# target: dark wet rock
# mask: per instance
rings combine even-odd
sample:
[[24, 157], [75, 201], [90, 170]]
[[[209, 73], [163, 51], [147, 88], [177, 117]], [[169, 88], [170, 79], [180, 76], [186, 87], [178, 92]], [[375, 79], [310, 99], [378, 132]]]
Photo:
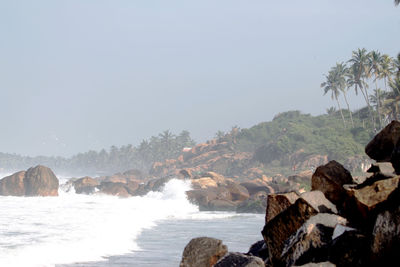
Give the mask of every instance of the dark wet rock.
[[318, 213], [311, 205], [307, 203], [304, 199], [300, 198], [291, 206], [281, 213], [279, 214], [265, 225], [262, 231], [262, 234], [269, 250], [270, 259], [273, 264], [280, 261], [281, 253], [284, 247], [284, 243], [292, 234], [296, 232], [299, 227], [309, 218], [314, 215]]
[[331, 242], [335, 226], [339, 224], [347, 225], [347, 220], [344, 218], [337, 215], [324, 213], [320, 213], [312, 217], [308, 220], [298, 229], [296, 233], [291, 236], [286, 240], [284, 248], [282, 252], [281, 261], [284, 266], [301, 265], [310, 262], [321, 262], [329, 260], [328, 253], [329, 243]]
[[400, 250], [400, 206], [383, 211], [377, 217], [373, 230], [372, 234], [372, 238], [371, 249], [373, 262], [389, 264], [391, 262], [398, 260], [398, 254]]
[[369, 142], [365, 148], [365, 151], [368, 156], [373, 159], [380, 162], [390, 162], [392, 157], [393, 150], [399, 142], [400, 136], [400, 122], [396, 121], [393, 121], [383, 129]]
[[287, 193], [286, 193], [269, 194], [267, 198], [266, 214], [265, 219], [265, 223], [267, 223], [280, 213], [285, 210], [293, 204], [295, 203], [295, 202], [299, 197], [299, 195], [295, 192], [289, 192]]
[[266, 245], [264, 240], [260, 240], [252, 245], [249, 249], [249, 250], [246, 254], [251, 256], [255, 256], [261, 258], [265, 261], [269, 256], [268, 249]]
[[254, 256], [250, 256], [239, 253], [234, 253], [230, 252], [217, 262], [214, 266], [215, 267], [264, 267], [265, 265], [262, 259], [258, 257]]
[[343, 185], [348, 184], [353, 184], [354, 182], [352, 177], [349, 171], [345, 169], [342, 165], [335, 161], [331, 161], [325, 165], [318, 167], [312, 177], [312, 190], [318, 190], [323, 192], [326, 198], [336, 205], [341, 208], [346, 200], [346, 192], [343, 188]]
[[356, 266], [364, 266], [368, 265], [368, 261], [366, 260], [369, 256], [369, 250], [368, 246], [369, 242], [367, 238], [362, 234], [357, 231], [354, 230], [350, 231], [344, 231], [340, 236], [333, 239], [329, 245], [329, 261], [339, 266], [349, 267]]
[[222, 241], [214, 238], [204, 237], [199, 237], [191, 240], [186, 246], [183, 253], [182, 259], [180, 263], [180, 267], [209, 267], [213, 266], [228, 252], [226, 245], [223, 244]]
[[311, 217], [321, 212], [325, 213], [329, 212], [333, 213], [336, 211], [336, 207], [324, 197], [323, 193], [319, 191], [313, 191], [302, 194], [298, 200], [292, 205], [277, 215], [267, 223], [265, 225], [262, 231], [262, 234], [269, 250], [272, 264], [279, 264], [281, 260], [281, 256], [284, 246], [285, 241], [292, 235]]

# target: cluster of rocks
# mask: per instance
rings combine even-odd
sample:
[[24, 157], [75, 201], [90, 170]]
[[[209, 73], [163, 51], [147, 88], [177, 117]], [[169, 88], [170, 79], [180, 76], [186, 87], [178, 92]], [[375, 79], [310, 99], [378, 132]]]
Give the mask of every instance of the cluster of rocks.
[[0, 180], [0, 195], [9, 196], [58, 196], [59, 181], [52, 171], [52, 170], [44, 166], [39, 165], [31, 168], [26, 171], [22, 171], [15, 173]]
[[374, 138], [366, 147], [366, 154], [378, 162], [369, 167], [368, 174], [361, 180], [355, 180], [349, 171], [336, 161], [332, 161], [322, 166], [318, 167], [312, 176], [312, 191], [303, 193], [295, 192], [268, 194], [267, 201], [265, 224], [261, 232], [263, 239], [252, 245], [248, 253], [229, 253], [221, 241], [203, 237], [191, 240], [183, 252], [181, 267], [194, 266], [314, 266], [346, 266], [376, 266], [393, 265], [397, 260], [397, 254], [400, 249], [400, 190], [399, 186], [400, 176], [400, 123], [394, 120]]
[[[245, 179], [258, 179], [268, 174], [265, 171], [268, 165], [263, 160], [263, 153], [257, 153], [258, 149], [253, 153], [249, 152], [242, 152], [235, 148], [234, 143], [223, 140], [212, 139], [206, 143], [199, 144], [190, 149], [184, 151], [180, 156], [175, 159], [168, 159], [163, 162], [155, 162], [149, 172], [152, 177], [177, 176], [181, 171], [185, 171], [188, 176], [193, 177], [199, 177], [199, 175], [212, 171], [220, 174], [226, 177], [230, 177], [236, 180]], [[280, 163], [289, 166], [294, 173], [299, 173], [305, 171], [314, 170], [318, 166], [328, 163], [328, 155], [310, 154], [306, 153], [303, 148], [285, 156]], [[361, 155], [347, 158], [343, 165], [348, 169], [352, 171], [359, 170], [365, 171], [367, 166], [372, 162]], [[269, 150], [267, 155], [271, 157]]]
[[187, 191], [189, 200], [198, 205], [201, 210], [234, 211], [240, 212], [261, 213], [265, 213], [266, 201], [267, 195], [276, 192], [291, 190], [295, 190], [298, 192], [304, 192], [305, 188], [300, 185], [311, 180], [312, 172], [304, 172], [288, 178], [278, 175], [274, 177], [266, 177], [265, 175], [260, 178], [244, 180], [240, 182], [232, 178], [227, 178], [215, 172], [207, 172], [191, 179], [193, 190]]

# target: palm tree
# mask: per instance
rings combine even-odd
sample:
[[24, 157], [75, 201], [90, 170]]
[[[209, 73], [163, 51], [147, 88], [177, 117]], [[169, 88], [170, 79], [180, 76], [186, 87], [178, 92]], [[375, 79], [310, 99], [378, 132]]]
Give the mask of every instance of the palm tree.
[[343, 62], [341, 63], [336, 63], [336, 66], [331, 69], [333, 73], [334, 80], [338, 87], [338, 88], [343, 94], [348, 110], [350, 115], [350, 119], [352, 124], [352, 127], [354, 127], [354, 122], [352, 117], [352, 113], [348, 102], [346, 93], [348, 89], [346, 78], [348, 71], [348, 70], [346, 66]]
[[385, 86], [385, 90], [387, 90], [387, 82], [392, 80], [392, 77], [394, 68], [393, 59], [389, 56], [386, 54], [385, 53], [382, 57], [380, 73], [380, 79], [383, 79], [384, 81]]
[[330, 116], [331, 116], [336, 112], [336, 108], [335, 107], [331, 107], [327, 109], [326, 110], [327, 114]]
[[377, 104], [376, 108], [378, 115], [379, 126], [382, 128], [381, 114], [380, 111], [380, 98], [379, 94], [381, 90], [378, 90], [377, 80], [381, 78], [381, 73], [383, 58], [381, 54], [377, 51], [372, 51], [368, 54], [369, 56], [369, 75], [367, 76], [371, 77], [374, 76], [375, 89], [374, 91], [376, 95], [377, 100]]
[[393, 66], [395, 72], [396, 70], [396, 77], [399, 78], [400, 78], [400, 53], [399, 53], [396, 59], [393, 60]]
[[383, 100], [385, 99], [386, 95], [387, 92], [384, 91], [380, 89], [375, 89], [373, 95], [370, 95], [370, 101], [375, 107], [378, 112], [379, 120], [381, 128], [382, 128], [383, 122], [382, 116], [383, 112], [382, 110], [383, 106]]
[[392, 119], [397, 120], [399, 119], [398, 115], [399, 115], [400, 92], [400, 78], [396, 78], [395, 80], [389, 83], [391, 90], [387, 95], [385, 100], [384, 103], [386, 110], [387, 115]]
[[325, 89], [324, 90], [324, 95], [330, 91], [331, 91], [331, 98], [335, 100], [336, 100], [338, 106], [343, 122], [345, 129], [346, 127], [346, 125], [342, 110], [340, 104], [339, 100], [338, 102], [338, 97], [340, 93], [340, 90], [335, 77], [333, 70], [329, 71], [328, 75], [325, 75], [326, 81], [322, 83], [321, 84], [321, 88]]
[[352, 52], [352, 58], [348, 61], [351, 65], [349, 73], [352, 77], [351, 76], [349, 80], [351, 85], [354, 85], [356, 93], [357, 95], [357, 86], [363, 94], [365, 100], [367, 104], [370, 116], [375, 129], [375, 120], [374, 120], [369, 100], [367, 88], [368, 86], [364, 79], [369, 78], [369, 59], [367, 51], [365, 48]]

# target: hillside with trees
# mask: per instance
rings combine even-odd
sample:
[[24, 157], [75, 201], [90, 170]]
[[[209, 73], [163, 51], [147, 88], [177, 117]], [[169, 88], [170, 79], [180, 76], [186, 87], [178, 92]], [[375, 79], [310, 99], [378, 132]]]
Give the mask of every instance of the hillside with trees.
[[40, 164], [48, 166], [59, 173], [64, 173], [70, 175], [104, 175], [131, 169], [138, 169], [147, 172], [154, 162], [161, 161], [179, 156], [184, 147], [192, 147], [195, 143], [188, 131], [182, 131], [180, 134], [176, 135], [167, 130], [157, 136], [153, 136], [148, 139], [143, 140], [137, 147], [130, 144], [121, 147], [111, 146], [108, 150], [104, 149], [100, 151], [91, 151], [77, 154], [69, 158], [59, 157], [47, 157], [43, 156], [31, 157], [5, 153], [0, 153], [0, 171], [14, 171], [28, 168], [32, 166]]

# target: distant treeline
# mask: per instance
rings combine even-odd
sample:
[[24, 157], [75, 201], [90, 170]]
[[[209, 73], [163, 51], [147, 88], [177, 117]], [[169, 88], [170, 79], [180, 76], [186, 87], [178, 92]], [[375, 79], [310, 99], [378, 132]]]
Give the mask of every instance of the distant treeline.
[[174, 135], [168, 129], [157, 136], [153, 136], [147, 140], [143, 140], [138, 146], [128, 145], [120, 147], [112, 146], [109, 150], [93, 151], [92, 150], [84, 153], [80, 153], [69, 158], [59, 157], [49, 157], [43, 156], [31, 157], [16, 155], [17, 154], [0, 153], [0, 171], [14, 171], [26, 169], [35, 165], [40, 164], [48, 166], [58, 173], [62, 173], [70, 175], [107, 175], [132, 169], [138, 169], [146, 172], [151, 166], [155, 162], [177, 157], [181, 154], [184, 147], [190, 147], [195, 145], [195, 141], [190, 137], [189, 131], [183, 131], [178, 135]]

